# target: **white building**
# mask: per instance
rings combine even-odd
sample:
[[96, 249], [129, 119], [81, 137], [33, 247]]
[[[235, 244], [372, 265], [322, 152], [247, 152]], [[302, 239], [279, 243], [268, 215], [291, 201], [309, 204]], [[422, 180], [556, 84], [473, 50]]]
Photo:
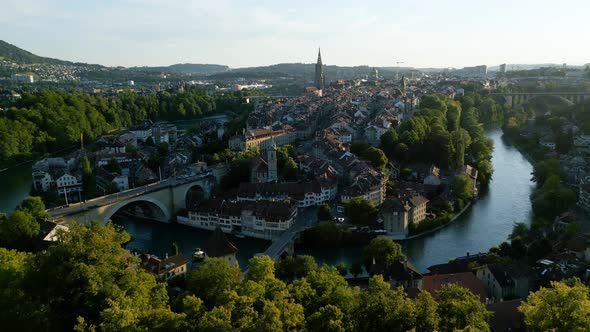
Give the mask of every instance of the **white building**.
[[82, 184], [81, 180], [70, 174], [65, 173], [55, 180], [56, 185], [59, 194], [69, 193], [74, 192], [82, 192]]
[[248, 201], [255, 202], [261, 200], [283, 200], [292, 199], [296, 201], [298, 208], [304, 208], [314, 206], [319, 206], [335, 199], [337, 194], [337, 183], [321, 183], [315, 182], [297, 183], [293, 182], [281, 183], [241, 183], [236, 197], [240, 201]]
[[275, 201], [259, 201], [255, 202], [218, 199], [214, 199], [200, 206], [195, 210], [188, 212], [188, 218], [178, 218], [177, 222], [201, 229], [214, 230], [218, 227], [225, 233], [240, 233], [244, 235], [256, 238], [271, 240], [278, 237], [285, 231], [291, 227], [296, 220], [297, 216], [297, 206], [295, 202], [291, 200]]
[[32, 75], [24, 74], [14, 74], [10, 77], [15, 81], [25, 83], [34, 83], [34, 78]]
[[33, 172], [33, 186], [35, 190], [40, 191], [47, 192], [50, 188], [52, 180], [51, 176], [48, 172], [42, 171], [35, 171], [37, 172]]

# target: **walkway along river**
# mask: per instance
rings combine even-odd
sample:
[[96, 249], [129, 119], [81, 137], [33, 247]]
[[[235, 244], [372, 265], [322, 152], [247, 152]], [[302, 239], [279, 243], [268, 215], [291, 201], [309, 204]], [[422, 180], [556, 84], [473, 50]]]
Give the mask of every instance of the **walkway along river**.
[[[494, 141], [493, 163], [494, 173], [488, 192], [481, 196], [479, 200], [458, 219], [446, 227], [434, 233], [403, 242], [403, 250], [419, 270], [426, 271], [427, 266], [448, 261], [449, 259], [471, 253], [483, 252], [507, 239], [515, 222], [530, 223], [531, 207], [529, 197], [534, 185], [531, 179], [532, 166], [520, 152], [503, 139], [501, 128], [488, 130], [485, 134]], [[172, 252], [172, 243], [176, 242], [183, 253], [189, 257], [194, 249], [201, 246], [209, 237], [211, 233], [176, 224], [167, 224], [126, 219], [116, 221], [135, 237], [129, 245], [130, 248], [144, 249], [159, 255]], [[0, 212], [10, 212], [26, 196], [31, 184], [30, 165], [26, 165], [21, 169], [13, 169], [0, 174]], [[332, 264], [344, 263], [348, 265], [361, 259], [362, 247], [354, 246], [331, 250], [313, 250], [297, 249], [297, 253], [313, 255], [318, 262]], [[231, 238], [239, 250], [238, 257], [242, 268], [253, 254], [265, 251], [270, 242], [261, 240]]]

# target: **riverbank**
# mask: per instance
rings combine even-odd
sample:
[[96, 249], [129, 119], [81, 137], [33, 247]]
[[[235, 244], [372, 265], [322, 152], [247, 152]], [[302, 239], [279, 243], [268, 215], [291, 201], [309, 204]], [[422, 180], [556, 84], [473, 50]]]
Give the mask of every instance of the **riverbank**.
[[468, 210], [471, 206], [473, 202], [468, 202], [463, 208], [463, 209], [456, 214], [447, 222], [441, 225], [434, 228], [421, 233], [402, 238], [397, 238], [394, 236], [388, 236], [394, 240], [399, 241], [403, 241], [415, 239], [431, 234], [446, 227], [462, 216], [464, 212]]
[[537, 161], [531, 155], [527, 150], [522, 143], [510, 136], [503, 133], [502, 139], [506, 141], [518, 149], [518, 150], [533, 166]]

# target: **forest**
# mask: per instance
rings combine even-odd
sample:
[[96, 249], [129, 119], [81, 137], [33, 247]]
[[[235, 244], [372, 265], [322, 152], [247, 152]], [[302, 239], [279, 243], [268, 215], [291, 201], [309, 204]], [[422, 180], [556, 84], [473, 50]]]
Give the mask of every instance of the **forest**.
[[104, 134], [122, 129], [147, 121], [192, 119], [221, 112], [232, 112], [239, 113], [251, 105], [242, 104], [241, 92], [218, 94], [209, 94], [204, 89], [188, 88], [182, 92], [163, 92], [156, 94], [141, 95], [129, 90], [124, 90], [115, 96], [105, 96], [55, 90], [47, 90], [24, 93], [21, 99], [11, 104], [0, 116], [0, 166], [4, 167], [13, 163], [33, 159], [78, 144], [82, 133], [87, 143]]

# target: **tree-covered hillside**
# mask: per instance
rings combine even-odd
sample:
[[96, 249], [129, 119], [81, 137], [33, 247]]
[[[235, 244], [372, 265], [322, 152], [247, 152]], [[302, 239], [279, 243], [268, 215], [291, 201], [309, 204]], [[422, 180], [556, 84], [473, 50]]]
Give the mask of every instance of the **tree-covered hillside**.
[[0, 60], [11, 61], [20, 64], [43, 64], [66, 65], [72, 65], [72, 62], [39, 56], [4, 41], [0, 39]]
[[200, 89], [188, 89], [184, 92], [178, 93], [163, 92], [151, 95], [138, 95], [128, 89], [113, 97], [108, 97], [79, 93], [69, 93], [57, 90], [45, 90], [22, 94], [22, 99], [9, 106], [0, 116], [0, 165], [6, 165], [13, 161], [25, 160], [71, 146], [77, 143], [82, 132], [86, 138], [92, 140], [112, 130], [131, 126], [145, 121], [190, 119], [212, 114], [217, 111], [227, 111], [240, 112], [247, 105], [242, 106], [242, 98], [240, 92], [211, 95]]

